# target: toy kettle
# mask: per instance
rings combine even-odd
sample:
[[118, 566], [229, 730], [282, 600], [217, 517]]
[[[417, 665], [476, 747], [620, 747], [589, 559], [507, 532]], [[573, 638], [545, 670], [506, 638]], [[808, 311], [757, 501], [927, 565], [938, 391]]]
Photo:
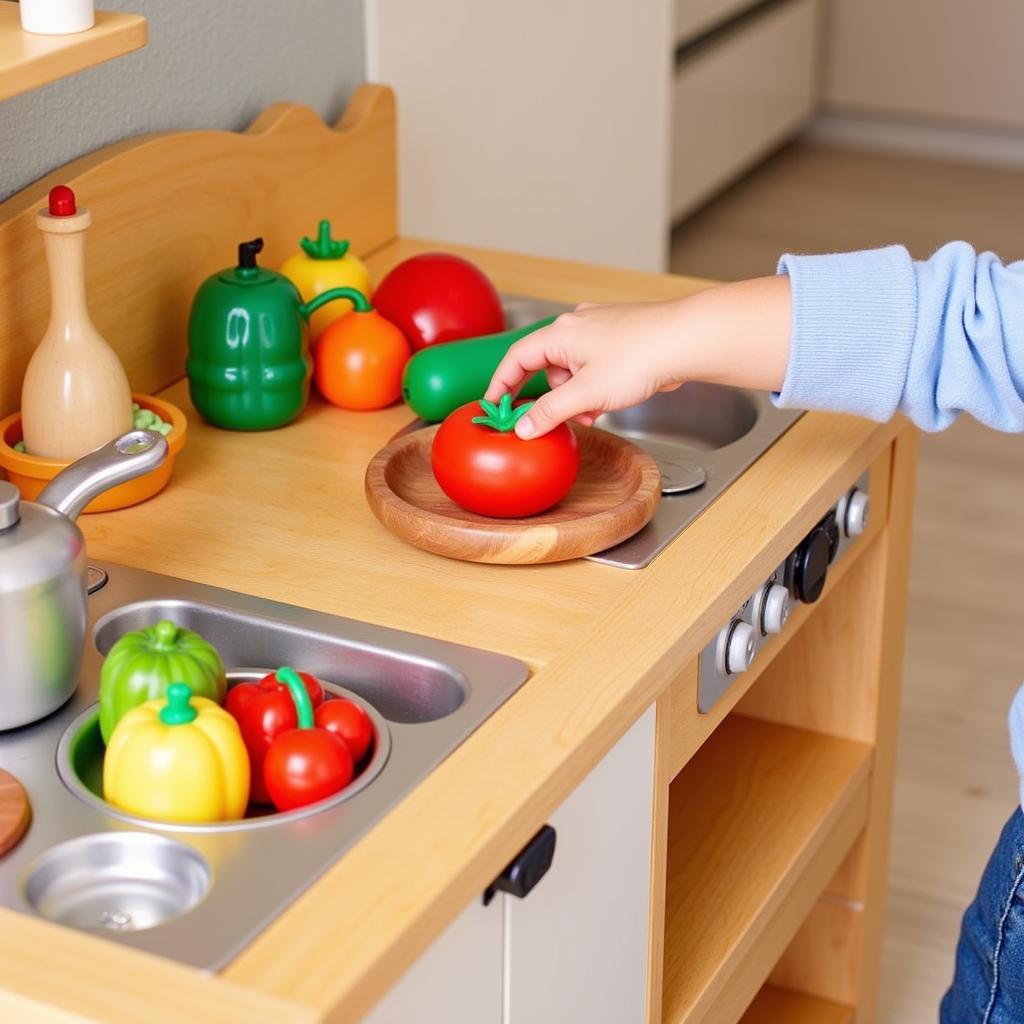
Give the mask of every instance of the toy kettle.
[[333, 300], [349, 298], [346, 289], [329, 289], [305, 304], [295, 286], [285, 276], [257, 265], [256, 257], [263, 247], [262, 238], [240, 243], [237, 266], [220, 271], [203, 281], [193, 300], [188, 327], [189, 352], [186, 364], [192, 402], [205, 419], [217, 426], [238, 430], [262, 430], [280, 427], [294, 420], [302, 411], [308, 398], [311, 369], [306, 324], [311, 314]]
[[65, 468], [44, 489], [37, 502], [23, 501], [14, 485], [0, 480], [0, 732], [36, 721], [62, 705], [76, 689], [86, 633], [87, 613], [87, 569], [84, 537], [74, 520], [91, 500], [108, 489], [148, 472], [161, 464], [168, 454], [167, 440], [159, 433], [137, 429], [121, 436]]

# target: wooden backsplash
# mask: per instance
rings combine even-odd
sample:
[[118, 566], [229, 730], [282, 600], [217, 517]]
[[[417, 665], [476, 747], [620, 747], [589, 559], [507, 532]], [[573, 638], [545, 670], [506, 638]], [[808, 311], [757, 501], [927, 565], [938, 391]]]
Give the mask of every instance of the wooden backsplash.
[[64, 166], [0, 205], [0, 417], [18, 409], [23, 372], [49, 316], [48, 282], [42, 240], [33, 220], [53, 184], [68, 184], [93, 215], [86, 253], [89, 309], [96, 326], [120, 356], [134, 390], [151, 394], [183, 376], [188, 312], [195, 289], [206, 276], [235, 262], [238, 242], [260, 235], [266, 240], [261, 263], [274, 268], [296, 249], [301, 235], [314, 235], [320, 218], [330, 218], [336, 237], [349, 238], [354, 252], [367, 255], [397, 235], [395, 112], [394, 95], [384, 86], [364, 85], [357, 91], [342, 119], [331, 129], [311, 109], [283, 102], [266, 109], [246, 132], [198, 131], [145, 136], [118, 143]]

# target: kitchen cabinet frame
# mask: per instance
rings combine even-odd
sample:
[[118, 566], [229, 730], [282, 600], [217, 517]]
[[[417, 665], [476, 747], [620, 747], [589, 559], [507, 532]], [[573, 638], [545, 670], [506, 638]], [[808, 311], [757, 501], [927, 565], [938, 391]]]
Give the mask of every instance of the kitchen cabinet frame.
[[[773, 638], [750, 670], [739, 678], [707, 716], [695, 714], [696, 664], [689, 667], [672, 686], [668, 734], [668, 795], [655, 802], [668, 819], [654, 826], [670, 832], [666, 870], [668, 910], [655, 910], [665, 921], [662, 1008], [653, 1003], [649, 1020], [675, 1024], [737, 1020], [754, 998], [745, 1021], [840, 1021], [858, 1013], [871, 1020], [877, 1000], [899, 696], [916, 439], [908, 430], [871, 464], [872, 517], [867, 531], [832, 569], [823, 597], [814, 606], [798, 605], [782, 635]], [[784, 830], [770, 818], [758, 824], [755, 811], [761, 806], [789, 816]], [[719, 914], [722, 933], [705, 942], [698, 933]], [[818, 804], [818, 816], [793, 813], [793, 801]], [[776, 748], [766, 773], [758, 776], [755, 759]], [[803, 795], [792, 790], [790, 778], [808, 772]], [[764, 861], [758, 870], [747, 863], [751, 849]], [[723, 836], [702, 851], [700, 843], [717, 832]], [[688, 805], [687, 792], [699, 793], [696, 810]]]
[[[400, 407], [365, 416], [316, 404], [296, 425], [258, 438], [210, 427], [193, 417], [189, 442], [168, 488], [150, 503], [81, 521], [92, 556], [517, 655], [531, 666], [532, 679], [218, 974], [209, 974], [27, 915], [0, 911], [0, 1016], [20, 1020], [272, 1021], [358, 1021], [519, 851], [644, 712], [657, 702], [658, 768], [651, 867], [666, 863], [672, 778], [728, 733], [715, 734], [730, 711], [872, 748], [865, 837], [824, 889], [864, 903], [864, 912], [841, 927], [850, 940], [833, 955], [813, 935], [833, 928], [831, 902], [817, 903], [827, 827], [808, 829], [809, 860], [788, 875], [794, 889], [814, 896], [801, 929], [771, 928], [773, 967], [740, 954], [727, 960], [757, 1020], [831, 1019], [854, 1001], [869, 1018], [877, 982], [912, 489], [914, 434], [904, 420], [878, 424], [846, 416], [808, 413], [648, 567], [635, 573], [587, 562], [509, 569], [445, 561], [400, 543], [377, 524], [364, 505], [361, 476], [371, 455], [410, 418]], [[188, 307], [198, 282], [230, 261], [238, 238], [266, 236], [265, 264], [274, 266], [325, 216], [340, 224], [376, 278], [409, 255], [444, 247], [479, 263], [501, 291], [569, 302], [670, 299], [693, 293], [709, 283], [398, 237], [394, 96], [384, 87], [366, 85], [333, 129], [306, 108], [281, 103], [265, 111], [247, 132], [194, 131], [129, 139], [59, 169], [0, 205], [0, 415], [16, 408], [20, 379], [49, 313], [45, 266], [33, 218], [53, 183], [69, 183], [94, 214], [87, 271], [92, 318], [120, 355], [134, 386], [191, 409], [182, 370]], [[708, 717], [696, 713], [695, 658], [719, 628], [869, 465], [876, 502], [871, 532], [836, 565], [826, 598], [805, 612]], [[846, 601], [851, 637], [871, 637], [869, 665], [851, 672], [829, 650]], [[275, 483], [246, 505], [246, 528], [225, 536], [226, 510], [253, 493], [254, 473]], [[652, 870], [652, 949], [667, 934], [659, 919], [666, 869]], [[817, 650], [829, 684], [819, 687], [801, 659]], [[655, 952], [649, 1015], [658, 1018]], [[430, 857], [409, 857], [412, 838]], [[161, 544], [153, 544], [154, 514], [159, 516]]]

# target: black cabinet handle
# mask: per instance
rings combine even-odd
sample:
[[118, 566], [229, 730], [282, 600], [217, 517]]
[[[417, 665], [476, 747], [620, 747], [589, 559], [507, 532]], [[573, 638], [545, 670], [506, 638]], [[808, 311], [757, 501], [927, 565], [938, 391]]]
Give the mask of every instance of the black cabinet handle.
[[547, 872], [552, 864], [556, 842], [556, 831], [551, 825], [545, 825], [529, 842], [485, 891], [483, 895], [483, 902], [486, 907], [498, 891], [505, 892], [522, 899], [534, 888]]

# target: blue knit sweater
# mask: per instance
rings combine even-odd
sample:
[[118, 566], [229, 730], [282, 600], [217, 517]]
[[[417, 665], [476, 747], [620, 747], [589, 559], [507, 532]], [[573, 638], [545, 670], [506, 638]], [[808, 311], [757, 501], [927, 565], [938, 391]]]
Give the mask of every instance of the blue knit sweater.
[[[897, 246], [871, 251], [820, 256], [783, 256], [778, 271], [790, 275], [793, 309], [790, 361], [778, 404], [853, 413], [882, 421], [901, 411], [923, 430], [936, 431], [947, 427], [964, 411], [988, 426], [1006, 432], [1024, 432], [1024, 262], [1003, 265], [993, 253], [978, 254], [965, 242], [944, 245], [928, 261], [913, 261], [905, 248]], [[1011, 706], [1009, 721], [1012, 751], [1022, 779], [1020, 798], [1024, 807], [1024, 687]]]

